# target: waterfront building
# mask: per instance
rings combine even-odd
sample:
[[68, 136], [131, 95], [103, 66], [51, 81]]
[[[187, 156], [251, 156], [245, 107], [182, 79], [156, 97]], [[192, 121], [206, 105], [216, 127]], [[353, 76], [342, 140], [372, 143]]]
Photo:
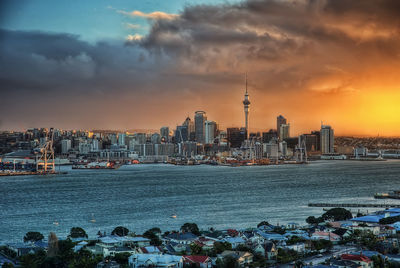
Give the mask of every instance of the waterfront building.
[[281, 141], [283, 142], [279, 142], [279, 152], [282, 157], [286, 157], [288, 154], [287, 142], [285, 141]]
[[279, 140], [283, 141], [284, 140], [290, 137], [290, 124], [282, 124], [280, 125], [279, 134]]
[[321, 125], [320, 135], [321, 139], [321, 153], [324, 154], [330, 154], [334, 153], [334, 130], [328, 125]]
[[246, 129], [244, 128], [227, 128], [227, 139], [229, 143], [232, 148], [240, 148], [242, 144], [246, 139]]
[[210, 144], [214, 143], [214, 140], [216, 136], [217, 132], [217, 125], [215, 121], [205, 121], [205, 144]]
[[205, 122], [207, 119], [206, 113], [203, 111], [196, 111], [195, 114], [195, 141], [199, 143], [204, 143], [205, 141]]
[[92, 151], [92, 144], [90, 144], [86, 142], [81, 142], [83, 143], [79, 143], [79, 153], [82, 154], [87, 154]]
[[320, 149], [320, 136], [318, 131], [315, 131], [310, 134], [303, 134], [299, 136], [299, 142], [301, 145], [304, 141], [304, 143], [306, 146], [307, 153], [308, 152], [312, 152], [319, 151]]
[[262, 141], [263, 143], [267, 143], [271, 141], [272, 139], [276, 139], [278, 138], [278, 134], [276, 130], [272, 129], [271, 129], [267, 132], [263, 132], [262, 135]]
[[272, 139], [269, 143], [263, 144], [263, 151], [265, 156], [270, 159], [277, 160], [279, 156], [279, 146], [277, 142], [273, 140]]
[[249, 106], [250, 104], [248, 91], [247, 86], [247, 72], [246, 74], [246, 82], [245, 93], [243, 103], [244, 107], [245, 121], [245, 128], [246, 132], [245, 135], [245, 139], [248, 139], [249, 127], [248, 122]]
[[61, 150], [62, 154], [67, 154], [70, 149], [71, 149], [71, 140], [67, 139], [65, 139], [61, 141]]
[[170, 141], [169, 128], [170, 127], [161, 127], [160, 129], [161, 141], [164, 142], [168, 142]]
[[139, 144], [145, 144], [147, 139], [146, 134], [144, 133], [136, 133], [135, 135], [136, 143]]

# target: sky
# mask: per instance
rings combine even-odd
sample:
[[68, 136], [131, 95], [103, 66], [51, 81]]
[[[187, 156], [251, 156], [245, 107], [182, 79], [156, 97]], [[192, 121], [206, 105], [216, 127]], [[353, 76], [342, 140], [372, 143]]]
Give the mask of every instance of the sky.
[[250, 103], [250, 131], [261, 131], [276, 127], [276, 117], [282, 113], [291, 125], [291, 134], [296, 135], [320, 128], [321, 123], [331, 125], [337, 135], [384, 136], [400, 136], [400, 2], [396, 0], [243, 0], [232, 1], [198, 0], [194, 1], [172, 0], [97, 0], [93, 1], [63, 0], [58, 1], [46, 0], [2, 0], [0, 4], [0, 130], [21, 130], [32, 127], [53, 127], [67, 129], [156, 129], [162, 126], [174, 128], [197, 110], [205, 110], [209, 120], [215, 120], [222, 128], [244, 126], [243, 97], [247, 72]]

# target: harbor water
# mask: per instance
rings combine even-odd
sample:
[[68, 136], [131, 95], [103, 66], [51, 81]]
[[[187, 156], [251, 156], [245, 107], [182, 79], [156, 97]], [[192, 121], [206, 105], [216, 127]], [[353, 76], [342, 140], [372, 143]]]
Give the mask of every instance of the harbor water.
[[379, 203], [388, 202], [400, 204], [400, 200], [377, 200], [373, 198], [374, 193], [400, 189], [400, 161], [319, 161], [306, 165], [292, 165], [237, 167], [215, 166], [202, 165], [198, 166], [177, 166], [162, 164], [137, 165], [123, 166], [116, 170], [73, 170], [69, 167], [60, 168], [69, 173], [53, 176], [17, 176], [0, 178], [0, 243], [20, 242], [27, 231], [40, 231], [46, 236], [53, 230], [60, 237], [66, 237], [71, 227], [79, 226], [85, 229], [91, 238], [100, 230], [109, 233], [117, 226], [122, 225], [137, 233], [141, 233], [152, 227], [160, 227], [162, 231], [177, 230], [184, 222], [196, 222], [202, 230], [212, 227], [219, 229], [255, 227], [260, 221], [266, 220], [274, 224], [292, 222], [304, 224], [307, 217], [311, 215], [317, 216], [324, 212], [319, 208], [310, 208], [306, 205], [311, 202], [359, 203], [364, 202]]

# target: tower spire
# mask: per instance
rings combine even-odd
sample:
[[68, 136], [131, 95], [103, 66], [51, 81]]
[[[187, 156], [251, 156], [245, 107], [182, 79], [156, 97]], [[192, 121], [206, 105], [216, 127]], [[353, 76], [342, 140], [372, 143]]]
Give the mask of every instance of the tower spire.
[[248, 138], [248, 120], [249, 106], [250, 104], [248, 91], [247, 86], [247, 73], [246, 71], [245, 78], [245, 91], [243, 103], [244, 107], [245, 120], [246, 138], [247, 140]]
[[245, 87], [246, 91], [246, 95], [248, 93], [247, 86], [247, 71], [245, 74], [245, 79], [246, 89]]

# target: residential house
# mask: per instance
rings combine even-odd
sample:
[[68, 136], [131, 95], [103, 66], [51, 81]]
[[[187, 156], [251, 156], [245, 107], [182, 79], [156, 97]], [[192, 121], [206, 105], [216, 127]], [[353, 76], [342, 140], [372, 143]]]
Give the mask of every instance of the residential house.
[[232, 245], [232, 249], [236, 249], [239, 245], [245, 245], [246, 241], [242, 238], [237, 236], [238, 237], [227, 237], [223, 239], [223, 242], [227, 242], [231, 244]]
[[218, 257], [222, 259], [228, 256], [232, 257], [236, 259], [239, 266], [240, 267], [248, 267], [253, 261], [253, 254], [243, 251], [223, 251]]
[[311, 236], [311, 240], [328, 240], [334, 243], [336, 243], [340, 241], [341, 239], [342, 238], [338, 235], [334, 233], [330, 232], [326, 232], [316, 231]]
[[166, 236], [165, 239], [167, 241], [183, 244], [190, 244], [194, 242], [198, 237], [192, 233], [188, 232], [173, 232], [175, 233], [171, 233]]
[[341, 259], [347, 261], [345, 260], [350, 261], [362, 266], [362, 268], [372, 268], [373, 266], [373, 261], [369, 258], [363, 255], [343, 254], [341, 255]]
[[183, 266], [183, 257], [181, 256], [170, 255], [164, 254], [134, 254], [130, 256], [128, 260], [129, 268], [144, 268], [148, 267], [155, 268], [182, 268]]
[[212, 266], [212, 261], [210, 257], [206, 256], [195, 256], [191, 255], [189, 256], [183, 256], [183, 260], [184, 264], [191, 266], [189, 267], [207, 268], [211, 268]]
[[96, 268], [120, 268], [120, 266], [117, 262], [113, 261], [105, 260], [97, 264]]

